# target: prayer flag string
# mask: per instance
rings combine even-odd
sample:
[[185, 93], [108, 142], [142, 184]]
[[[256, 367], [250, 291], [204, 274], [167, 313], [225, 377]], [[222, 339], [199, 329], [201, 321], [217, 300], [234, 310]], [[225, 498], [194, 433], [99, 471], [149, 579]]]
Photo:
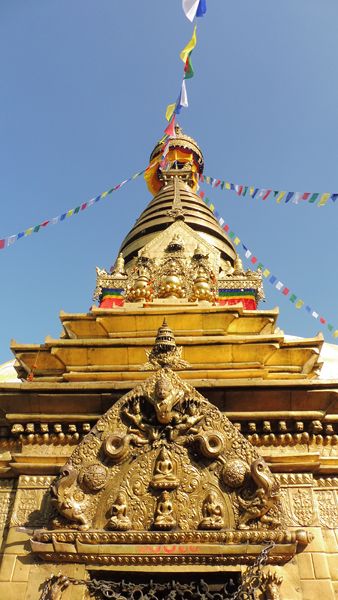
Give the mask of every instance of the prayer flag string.
[[232, 191], [236, 192], [238, 196], [249, 196], [254, 199], [255, 198], [260, 199], [264, 201], [273, 198], [278, 204], [285, 203], [299, 204], [305, 201], [311, 204], [316, 204], [319, 208], [327, 204], [329, 200], [335, 202], [338, 198], [338, 193], [324, 192], [319, 193], [315, 192], [300, 192], [284, 191], [262, 188], [252, 185], [237, 184], [208, 176], [200, 175], [200, 181], [209, 185], [213, 188], [218, 188], [224, 190]]
[[207, 204], [219, 223], [221, 227], [232, 241], [236, 248], [242, 250], [246, 259], [253, 265], [256, 270], [260, 270], [265, 280], [269, 282], [272, 286], [284, 296], [289, 298], [289, 301], [293, 304], [296, 309], [305, 309], [306, 312], [315, 319], [319, 321], [321, 325], [325, 326], [334, 338], [338, 338], [338, 330], [324, 317], [316, 310], [295, 294], [283, 281], [279, 279], [277, 275], [273, 274], [269, 268], [261, 262], [259, 260], [255, 253], [246, 246], [239, 237], [220, 215], [213, 204], [203, 191], [200, 191], [199, 194], [202, 200]]
[[32, 233], [36, 233], [50, 225], [54, 225], [59, 223], [70, 217], [74, 216], [96, 204], [101, 200], [105, 198], [109, 195], [121, 189], [126, 184], [144, 174], [147, 170], [154, 165], [150, 165], [145, 169], [136, 173], [127, 179], [122, 181], [122, 182], [85, 202], [78, 206], [67, 211], [60, 215], [44, 221], [23, 231], [13, 235], [0, 239], [0, 250], [12, 245], [19, 239], [30, 236]]

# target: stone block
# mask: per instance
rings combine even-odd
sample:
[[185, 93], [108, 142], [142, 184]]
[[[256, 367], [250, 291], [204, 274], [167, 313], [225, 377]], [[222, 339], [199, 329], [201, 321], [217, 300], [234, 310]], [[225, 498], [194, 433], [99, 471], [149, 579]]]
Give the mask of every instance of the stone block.
[[30, 569], [32, 565], [32, 557], [24, 556], [20, 556], [16, 558], [16, 560], [12, 580], [17, 582], [21, 582], [28, 581]]
[[338, 551], [338, 545], [334, 530], [327, 529], [323, 529], [322, 531], [323, 535], [323, 540], [325, 548], [325, 551], [329, 553], [337, 553]]
[[336, 554], [331, 554], [327, 555], [328, 567], [329, 567], [330, 575], [331, 579], [338, 582], [338, 553]]
[[314, 570], [316, 579], [326, 579], [330, 578], [330, 573], [328, 565], [326, 554], [322, 553], [315, 553], [311, 555], [313, 562]]
[[22, 583], [20, 582], [15, 583], [13, 582], [0, 582], [0, 598], [8, 600], [17, 600], [25, 598], [25, 594], [27, 585], [27, 582]]
[[309, 553], [302, 553], [304, 554], [299, 554], [297, 557], [297, 561], [299, 572], [300, 578], [303, 579], [314, 579], [315, 577], [312, 559], [312, 555]]
[[334, 589], [331, 580], [304, 580], [301, 581], [302, 593], [302, 600], [314, 600], [314, 598], [321, 598], [327, 600], [335, 600]]
[[14, 568], [15, 564], [16, 557], [14, 555], [10, 555], [4, 554], [1, 561], [0, 574], [0, 582], [9, 581], [11, 581]]

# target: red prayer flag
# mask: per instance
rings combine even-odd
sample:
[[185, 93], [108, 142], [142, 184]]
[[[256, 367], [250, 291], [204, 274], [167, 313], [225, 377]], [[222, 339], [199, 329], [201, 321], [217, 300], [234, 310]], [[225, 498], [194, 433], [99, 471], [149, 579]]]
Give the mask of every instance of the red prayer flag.
[[4, 249], [5, 245], [5, 241], [6, 240], [2, 239], [0, 241], [0, 249]]
[[252, 264], [255, 264], [257, 261], [258, 260], [257, 257], [252, 257], [251, 260]]
[[287, 295], [288, 295], [290, 290], [288, 289], [290, 288], [285, 287], [282, 292], [282, 294]]
[[267, 190], [265, 194], [263, 195], [262, 200], [266, 200], [271, 192], [273, 190]]
[[165, 131], [166, 134], [171, 137], [175, 137], [175, 115], [174, 115], [168, 125]]
[[307, 200], [310, 196], [312, 194], [308, 193], [304, 193], [302, 196], [303, 201], [304, 200]]
[[205, 195], [205, 192], [203, 191], [201, 191], [199, 195], [200, 195], [201, 199], [203, 199]]
[[326, 319], [322, 317], [320, 317], [320, 321], [323, 325], [324, 324], [326, 323]]
[[224, 225], [223, 228], [224, 231], [228, 232], [229, 230], [229, 225]]

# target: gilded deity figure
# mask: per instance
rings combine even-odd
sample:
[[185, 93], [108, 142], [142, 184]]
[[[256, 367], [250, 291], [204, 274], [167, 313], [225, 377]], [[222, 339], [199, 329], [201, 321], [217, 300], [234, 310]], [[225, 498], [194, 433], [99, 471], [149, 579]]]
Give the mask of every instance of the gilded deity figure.
[[174, 463], [171, 456], [170, 452], [163, 446], [160, 451], [155, 463], [154, 474], [151, 483], [152, 487], [159, 489], [171, 489], [175, 488], [179, 485], [179, 481], [175, 474]]
[[163, 491], [157, 501], [154, 524], [154, 529], [164, 530], [168, 530], [174, 528], [176, 524], [175, 518], [173, 512], [173, 505], [168, 491]]
[[221, 500], [216, 492], [212, 490], [206, 497], [203, 502], [202, 509], [203, 520], [200, 523], [200, 529], [215, 530], [222, 529], [224, 526], [224, 508]]
[[108, 524], [108, 528], [113, 530], [124, 531], [128, 530], [131, 526], [131, 522], [127, 514], [127, 498], [124, 492], [119, 492], [113, 505], [111, 509], [111, 517]]
[[151, 401], [155, 408], [157, 420], [164, 425], [170, 424], [175, 414], [172, 410], [175, 405], [183, 398], [184, 392], [174, 387], [171, 382], [167, 377], [162, 377], [156, 381], [154, 392]]

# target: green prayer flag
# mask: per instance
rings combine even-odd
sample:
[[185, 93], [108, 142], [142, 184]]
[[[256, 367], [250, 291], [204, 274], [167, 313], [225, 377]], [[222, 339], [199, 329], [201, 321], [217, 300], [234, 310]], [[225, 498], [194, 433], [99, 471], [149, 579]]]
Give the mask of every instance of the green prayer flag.
[[294, 294], [292, 294], [289, 299], [290, 301], [294, 303], [297, 298], [298, 297]]
[[309, 203], [314, 203], [317, 199], [319, 195], [319, 193], [314, 193], [313, 195], [312, 193], [310, 200], [309, 198]]

